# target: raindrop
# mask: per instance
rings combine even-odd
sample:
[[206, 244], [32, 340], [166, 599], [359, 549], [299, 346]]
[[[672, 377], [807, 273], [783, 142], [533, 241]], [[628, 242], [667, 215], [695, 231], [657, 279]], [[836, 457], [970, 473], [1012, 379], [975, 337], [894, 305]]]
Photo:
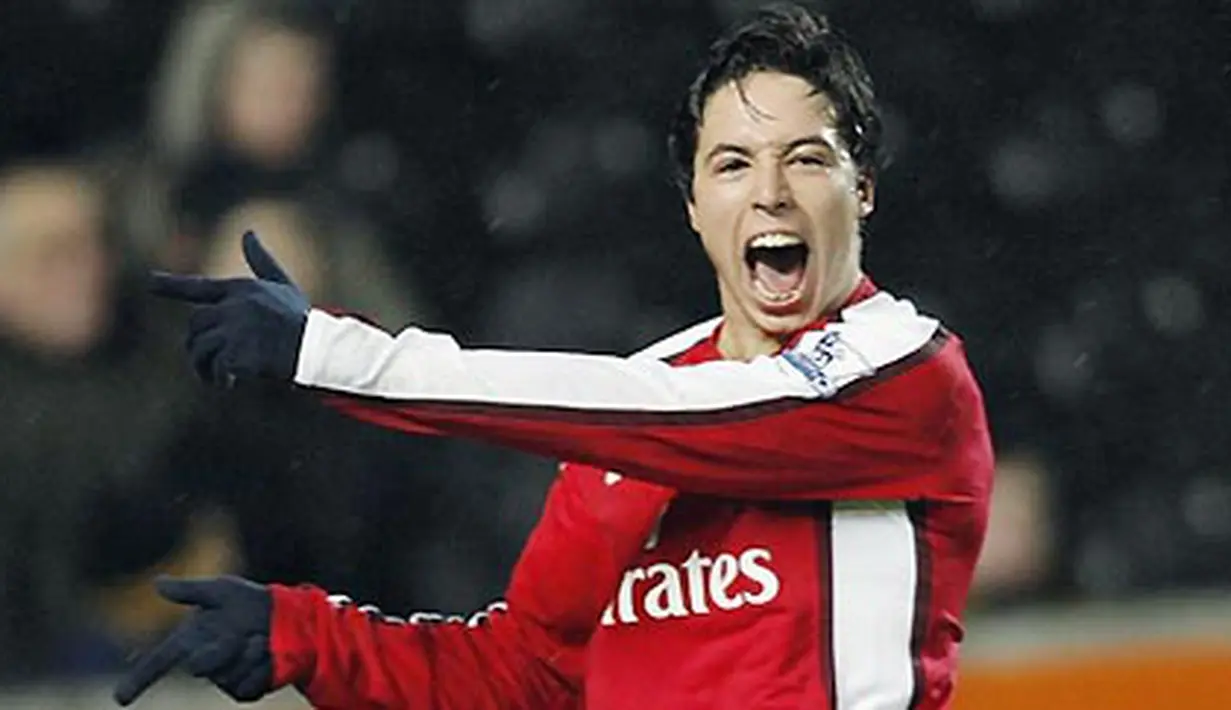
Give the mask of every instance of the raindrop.
[[1049, 395], [1061, 399], [1073, 399], [1087, 389], [1093, 377], [1094, 365], [1092, 356], [1074, 334], [1071, 328], [1057, 324], [1045, 329], [1035, 353], [1035, 373], [1041, 389]]
[[547, 207], [545, 191], [539, 183], [523, 172], [517, 171], [506, 171], [497, 177], [486, 191], [483, 198], [485, 217], [490, 230], [507, 241], [521, 242], [542, 224]]

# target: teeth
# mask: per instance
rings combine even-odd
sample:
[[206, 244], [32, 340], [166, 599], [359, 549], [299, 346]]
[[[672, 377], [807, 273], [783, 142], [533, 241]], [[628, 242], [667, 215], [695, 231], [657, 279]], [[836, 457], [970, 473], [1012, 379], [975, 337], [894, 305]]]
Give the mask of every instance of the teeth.
[[780, 293], [771, 291], [758, 281], [754, 281], [754, 287], [759, 295], [764, 299], [768, 301], [778, 303], [790, 301], [798, 296], [799, 292], [798, 288], [786, 293]]
[[795, 246], [803, 244], [803, 240], [798, 235], [787, 233], [768, 233], [759, 235], [752, 240], [748, 245], [752, 248], [778, 248]]

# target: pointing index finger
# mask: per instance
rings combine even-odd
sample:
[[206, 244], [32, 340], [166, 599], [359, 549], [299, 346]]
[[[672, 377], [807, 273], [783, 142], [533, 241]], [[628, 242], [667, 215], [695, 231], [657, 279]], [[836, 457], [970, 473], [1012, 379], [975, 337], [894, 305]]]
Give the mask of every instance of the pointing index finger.
[[214, 303], [224, 299], [242, 279], [215, 279], [202, 276], [173, 274], [159, 271], [154, 271], [149, 274], [149, 289], [154, 295], [186, 302], [200, 304]]
[[155, 580], [155, 586], [160, 596], [175, 603], [199, 606], [203, 608], [215, 608], [221, 603], [220, 590], [224, 585], [218, 579], [198, 579], [162, 577]]
[[187, 653], [187, 646], [182, 640], [187, 631], [187, 627], [180, 627], [151, 651], [141, 657], [133, 668], [123, 676], [114, 691], [114, 699], [122, 706], [129, 705], [183, 660]]

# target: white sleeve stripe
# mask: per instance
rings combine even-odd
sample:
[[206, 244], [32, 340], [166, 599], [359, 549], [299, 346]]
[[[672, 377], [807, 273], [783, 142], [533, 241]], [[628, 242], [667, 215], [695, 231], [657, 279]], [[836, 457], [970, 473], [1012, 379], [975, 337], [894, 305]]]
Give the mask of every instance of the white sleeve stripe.
[[830, 397], [848, 385], [876, 374], [880, 368], [903, 359], [928, 344], [938, 325], [889, 297], [849, 315], [846, 320], [806, 335], [789, 357], [760, 357], [750, 362], [718, 361], [678, 368], [648, 357], [622, 358], [602, 355], [504, 350], [467, 350], [449, 336], [409, 327], [395, 337], [367, 323], [314, 310], [309, 314], [295, 379], [298, 384], [360, 396], [404, 402], [511, 407], [589, 412], [700, 413], [725, 411], [786, 400], [805, 401]]
[[924, 361], [936, 353], [948, 338], [947, 331], [938, 330], [931, 340], [922, 348], [880, 369], [872, 375], [845, 386], [827, 400], [810, 397], [787, 397], [710, 410], [666, 411], [581, 409], [574, 407], [559, 407], [474, 401], [454, 401], [393, 399], [377, 396], [361, 396], [375, 403], [383, 403], [395, 408], [402, 406], [437, 412], [447, 411], [472, 416], [516, 412], [519, 419], [563, 421], [597, 426], [646, 425], [669, 426], [719, 425], [762, 418], [803, 406], [845, 399]]
[[299, 384], [381, 399], [523, 406], [543, 408], [620, 411], [697, 411], [718, 410], [786, 398], [813, 398], [818, 396], [805, 379], [774, 359], [762, 358], [749, 364], [725, 361], [678, 369], [657, 360], [568, 353], [462, 349], [451, 337], [410, 328], [395, 337], [359, 321], [314, 310], [309, 315], [296, 378]]

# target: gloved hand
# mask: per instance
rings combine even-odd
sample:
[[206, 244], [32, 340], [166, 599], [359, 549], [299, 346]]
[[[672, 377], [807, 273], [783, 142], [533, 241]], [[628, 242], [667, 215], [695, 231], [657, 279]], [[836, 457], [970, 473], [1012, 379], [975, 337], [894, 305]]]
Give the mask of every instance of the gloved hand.
[[187, 345], [194, 368], [201, 379], [228, 388], [238, 379], [263, 378], [285, 381], [293, 379], [310, 306], [308, 299], [264, 248], [254, 233], [250, 231], [243, 235], [242, 248], [247, 264], [257, 278], [220, 279], [155, 272], [151, 275], [151, 291], [157, 295], [197, 305], [189, 321]]
[[141, 657], [116, 686], [113, 699], [121, 706], [127, 706], [175, 667], [182, 664], [194, 677], [205, 677], [238, 702], [255, 701], [272, 690], [273, 666], [269, 644], [272, 618], [272, 595], [264, 586], [236, 577], [225, 576], [197, 580], [162, 578], [155, 583], [160, 595], [172, 602], [197, 606], [164, 641]]

